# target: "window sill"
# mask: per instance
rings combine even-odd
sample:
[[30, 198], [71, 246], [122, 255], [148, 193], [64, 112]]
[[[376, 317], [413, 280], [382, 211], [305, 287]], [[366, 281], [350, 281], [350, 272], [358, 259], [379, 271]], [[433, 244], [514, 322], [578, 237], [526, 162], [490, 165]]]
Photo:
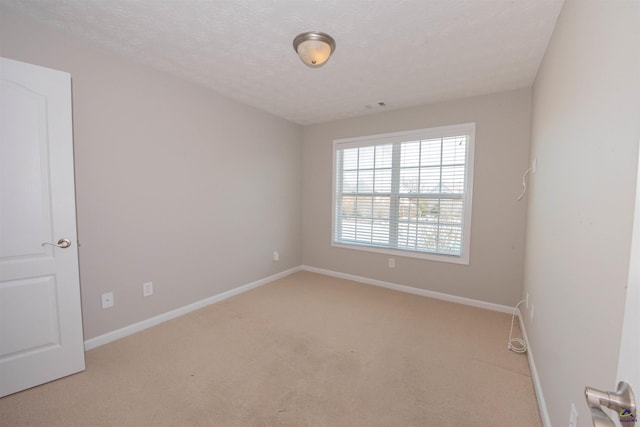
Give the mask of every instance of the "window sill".
[[401, 257], [406, 257], [415, 258], [433, 261], [451, 263], [465, 265], [469, 265], [469, 256], [463, 256], [444, 255], [403, 250], [354, 244], [348, 244], [332, 242], [332, 247], [377, 253]]

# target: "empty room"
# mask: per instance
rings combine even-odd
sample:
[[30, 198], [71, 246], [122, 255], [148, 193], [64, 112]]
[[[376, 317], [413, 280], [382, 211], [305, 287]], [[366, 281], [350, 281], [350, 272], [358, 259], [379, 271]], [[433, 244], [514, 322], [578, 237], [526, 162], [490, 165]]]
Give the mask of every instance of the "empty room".
[[0, 426], [592, 426], [637, 426], [640, 383], [640, 218], [639, 175], [640, 117], [640, 0], [0, 0]]

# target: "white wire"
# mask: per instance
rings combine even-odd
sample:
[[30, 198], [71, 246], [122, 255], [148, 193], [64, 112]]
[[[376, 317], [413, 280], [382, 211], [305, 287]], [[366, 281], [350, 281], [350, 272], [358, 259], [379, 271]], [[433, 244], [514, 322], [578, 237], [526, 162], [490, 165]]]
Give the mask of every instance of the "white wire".
[[521, 300], [515, 307], [513, 313], [507, 348], [513, 352], [521, 354], [527, 352], [527, 345], [523, 338], [512, 338], [513, 329], [515, 317], [519, 306], [527, 300]]
[[527, 182], [526, 180], [529, 173], [532, 172], [532, 168], [528, 168], [524, 173], [523, 175], [522, 182], [522, 186], [523, 188], [521, 193], [520, 194], [517, 198], [518, 202], [519, 201], [523, 198], [526, 193], [527, 189]]

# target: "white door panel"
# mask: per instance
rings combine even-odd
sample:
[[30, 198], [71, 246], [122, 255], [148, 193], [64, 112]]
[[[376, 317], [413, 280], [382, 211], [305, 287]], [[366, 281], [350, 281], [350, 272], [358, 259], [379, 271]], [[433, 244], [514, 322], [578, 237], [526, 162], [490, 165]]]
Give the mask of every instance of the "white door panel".
[[[84, 352], [80, 301], [75, 209], [70, 76], [66, 73], [0, 57], [0, 397], [80, 371], [84, 369]], [[63, 237], [73, 242], [69, 248], [63, 248], [41, 244], [58, 242]]]
[[[57, 290], [55, 276], [44, 276], [3, 282], [0, 292], [0, 299], [10, 304], [3, 304], [3, 310], [0, 319], [2, 342], [0, 346], [0, 358], [19, 357], [24, 352], [41, 349], [50, 346], [60, 345], [59, 332], [59, 324], [57, 308], [55, 301]], [[38, 309], [31, 312], [26, 312], [21, 308], [29, 305]]]
[[640, 425], [640, 414], [638, 410], [640, 403], [640, 158], [639, 160], [635, 203], [635, 207], [629, 270], [622, 335], [619, 351], [619, 359], [617, 377], [617, 386], [605, 391], [586, 387], [586, 395], [587, 403], [590, 407], [594, 427], [631, 427]]
[[[1, 80], [0, 90], [2, 94], [1, 109], [3, 140], [0, 162], [2, 173], [1, 181], [3, 197], [0, 206], [0, 257], [40, 254], [44, 252], [40, 243], [51, 234], [50, 209], [45, 203], [49, 197], [48, 188], [43, 188], [43, 181], [48, 175], [47, 165], [46, 104], [46, 97], [35, 93], [11, 81]], [[19, 141], [19, 143], [9, 143], [9, 141]]]
[[[636, 198], [631, 251], [628, 284], [622, 337], [619, 356], [618, 381], [624, 381], [630, 384], [635, 394], [635, 406], [640, 406], [640, 160], [639, 158], [636, 191]], [[631, 424], [626, 422], [620, 425], [628, 426]], [[637, 419], [640, 414], [636, 414]]]

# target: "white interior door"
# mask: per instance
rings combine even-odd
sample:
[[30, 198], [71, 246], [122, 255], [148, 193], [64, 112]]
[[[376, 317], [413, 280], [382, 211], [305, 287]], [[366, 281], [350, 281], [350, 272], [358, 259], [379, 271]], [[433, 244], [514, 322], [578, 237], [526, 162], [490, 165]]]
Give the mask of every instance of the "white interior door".
[[[80, 371], [85, 369], [76, 232], [70, 74], [0, 57], [0, 397]], [[67, 238], [71, 245], [62, 242], [60, 247], [42, 243], [57, 243]]]
[[608, 391], [599, 390], [588, 387], [586, 389], [586, 399], [591, 411], [594, 426], [605, 426], [632, 427], [640, 424], [640, 373], [640, 163], [639, 161], [636, 191], [633, 229], [628, 282], [626, 297], [622, 334], [619, 352], [619, 360], [617, 376], [617, 386]]
[[[630, 264], [629, 281], [627, 291], [623, 329], [620, 351], [618, 371], [618, 381], [624, 381], [629, 383], [634, 392], [636, 406], [640, 406], [640, 161], [639, 159], [637, 186], [636, 184], [636, 198]], [[630, 423], [623, 423], [622, 425], [630, 425]]]

